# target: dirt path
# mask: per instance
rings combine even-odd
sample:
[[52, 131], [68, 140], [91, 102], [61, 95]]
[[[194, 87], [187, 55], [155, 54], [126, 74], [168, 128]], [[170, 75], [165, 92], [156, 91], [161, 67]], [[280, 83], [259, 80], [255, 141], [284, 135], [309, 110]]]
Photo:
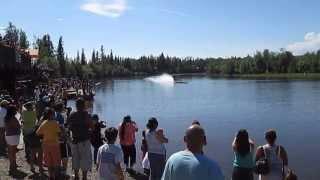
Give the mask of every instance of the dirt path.
[[[22, 172], [18, 174], [21, 177], [14, 178], [9, 176], [8, 172], [9, 168], [9, 160], [5, 157], [0, 157], [0, 180], [5, 180], [24, 179], [43, 180], [49, 179], [48, 178], [44, 176], [42, 177], [38, 174], [34, 174], [30, 171], [30, 167], [26, 161], [25, 158], [25, 154], [23, 150], [17, 153], [17, 164], [21, 167], [17, 168]], [[146, 180], [149, 178], [147, 178], [141, 174], [140, 173], [134, 174], [125, 173], [125, 179], [128, 180]], [[88, 179], [93, 180], [97, 179], [96, 176], [96, 171], [94, 167], [91, 172], [88, 175]], [[71, 168], [71, 158], [69, 161], [68, 175], [72, 175]], [[47, 175], [48, 172], [46, 170], [45, 174]], [[38, 169], [36, 166], [36, 170], [38, 173]]]

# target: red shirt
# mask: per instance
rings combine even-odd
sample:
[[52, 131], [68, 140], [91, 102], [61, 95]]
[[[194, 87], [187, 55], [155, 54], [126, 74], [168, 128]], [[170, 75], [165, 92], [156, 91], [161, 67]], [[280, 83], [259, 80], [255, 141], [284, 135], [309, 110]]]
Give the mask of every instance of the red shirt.
[[[136, 139], [135, 138], [135, 134], [137, 130], [136, 124], [134, 123], [127, 123], [124, 128], [124, 131], [123, 138], [120, 138], [120, 143], [121, 145], [125, 145], [127, 146], [135, 144]], [[121, 124], [119, 127], [119, 135], [121, 136], [122, 131], [121, 128]]]

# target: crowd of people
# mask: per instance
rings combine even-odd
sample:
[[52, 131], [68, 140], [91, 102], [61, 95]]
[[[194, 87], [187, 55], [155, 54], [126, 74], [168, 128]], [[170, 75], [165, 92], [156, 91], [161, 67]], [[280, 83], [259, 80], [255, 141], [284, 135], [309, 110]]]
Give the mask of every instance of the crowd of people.
[[[57, 87], [53, 89], [49, 88], [45, 89], [41, 88], [35, 90], [35, 100], [23, 103], [19, 103], [7, 97], [1, 97], [0, 104], [0, 153], [8, 157], [10, 165], [9, 173], [13, 178], [19, 166], [16, 161], [16, 154], [19, 150], [20, 137], [22, 133], [26, 158], [30, 166], [30, 170], [34, 173], [43, 174], [47, 166], [49, 179], [61, 179], [67, 177], [68, 159], [72, 158], [73, 179], [77, 180], [81, 177], [85, 180], [95, 164], [97, 169], [97, 178], [103, 180], [121, 180], [125, 179], [124, 171], [135, 171], [137, 159], [136, 134], [139, 130], [135, 121], [129, 116], [125, 116], [118, 127], [108, 127], [100, 120], [98, 115], [90, 112], [85, 98], [76, 99], [76, 110], [67, 107], [63, 94], [56, 94]], [[151, 180], [221, 180], [225, 179], [219, 164], [207, 156], [203, 148], [207, 143], [205, 132], [199, 121], [193, 121], [190, 126], [185, 132], [184, 140], [186, 149], [173, 154], [167, 159], [166, 143], [170, 140], [165, 136], [164, 130], [158, 127], [159, 121], [153, 116], [147, 122], [145, 128], [142, 132], [141, 152], [142, 156], [142, 165], [145, 174]], [[232, 180], [254, 180], [254, 174], [258, 175], [260, 180], [296, 180], [297, 176], [288, 168], [288, 156], [285, 148], [276, 143], [277, 135], [276, 130], [268, 130], [265, 134], [266, 144], [255, 149], [255, 144], [245, 129], [241, 129], [236, 135], [232, 144], [234, 155]], [[56, 95], [50, 96], [49, 92]], [[100, 134], [104, 129], [104, 135]]]

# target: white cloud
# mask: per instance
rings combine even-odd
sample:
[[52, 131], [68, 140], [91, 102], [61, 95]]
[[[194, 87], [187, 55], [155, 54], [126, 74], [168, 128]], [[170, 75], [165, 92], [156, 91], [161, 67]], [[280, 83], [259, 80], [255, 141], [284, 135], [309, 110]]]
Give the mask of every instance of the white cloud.
[[80, 8], [81, 10], [96, 14], [97, 15], [99, 15], [114, 18], [120, 17], [127, 9], [127, 5], [126, 0], [90, 0], [86, 3], [82, 4]]
[[316, 51], [320, 49], [320, 33], [310, 32], [304, 36], [304, 41], [300, 42], [296, 42], [288, 45], [286, 48], [286, 50], [293, 52], [296, 55], [301, 55], [307, 52], [312, 52]]

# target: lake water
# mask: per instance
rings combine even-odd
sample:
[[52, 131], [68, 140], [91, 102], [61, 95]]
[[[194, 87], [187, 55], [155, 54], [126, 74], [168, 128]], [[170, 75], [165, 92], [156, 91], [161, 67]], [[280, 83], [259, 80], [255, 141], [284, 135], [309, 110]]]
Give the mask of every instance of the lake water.
[[100, 115], [101, 119], [106, 120], [108, 126], [117, 126], [125, 115], [130, 114], [140, 127], [138, 136], [137, 149], [140, 149], [141, 132], [149, 118], [153, 116], [158, 119], [160, 127], [165, 129], [165, 134], [169, 139], [169, 143], [166, 147], [169, 155], [184, 148], [183, 138], [185, 130], [191, 123], [195, 119], [200, 121], [206, 132], [208, 144], [205, 148], [205, 153], [210, 157], [216, 160], [221, 166], [225, 175], [229, 178], [232, 171], [233, 152], [230, 146], [236, 132], [241, 128], [247, 129], [251, 137], [255, 140], [257, 145], [264, 144], [264, 132], [271, 127], [278, 131], [278, 143], [284, 146], [288, 151], [290, 167], [294, 169], [302, 180], [320, 180], [320, 145], [319, 141], [320, 129], [320, 81], [270, 80], [248, 80], [212, 79], [205, 77], [187, 77], [181, 79], [188, 84], [175, 84], [171, 86], [166, 86], [150, 82], [143, 79], [113, 80], [104, 82], [97, 88], [94, 105], [94, 111]]

